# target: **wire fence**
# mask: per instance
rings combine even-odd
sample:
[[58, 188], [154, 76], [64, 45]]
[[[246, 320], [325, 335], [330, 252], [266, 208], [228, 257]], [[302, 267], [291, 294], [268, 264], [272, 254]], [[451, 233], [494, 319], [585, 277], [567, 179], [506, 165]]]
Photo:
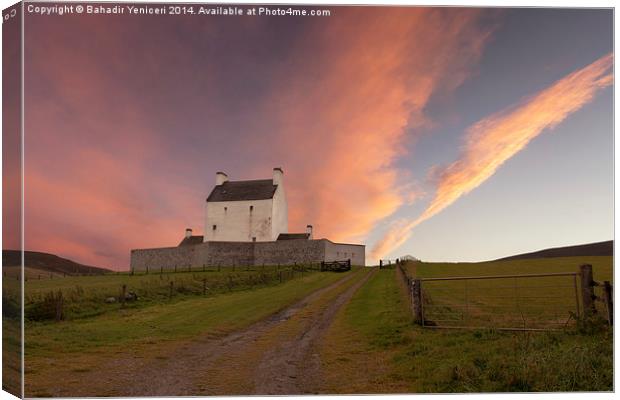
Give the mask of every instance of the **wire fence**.
[[547, 274], [504, 276], [470, 277], [436, 278], [420, 279], [421, 288], [422, 326], [452, 328], [490, 328], [520, 330], [540, 330], [561, 329], [575, 323], [580, 313], [576, 272], [575, 273]]
[[601, 315], [611, 326], [613, 322], [613, 305], [612, 286], [610, 282], [595, 282], [592, 277], [592, 265], [582, 264], [577, 272], [548, 273], [513, 275], [459, 276], [436, 278], [420, 278], [409, 276], [402, 263], [398, 263], [398, 272], [406, 285], [414, 318], [418, 324], [428, 328], [467, 329], [490, 328], [504, 330], [557, 330], [576, 326], [578, 321]]

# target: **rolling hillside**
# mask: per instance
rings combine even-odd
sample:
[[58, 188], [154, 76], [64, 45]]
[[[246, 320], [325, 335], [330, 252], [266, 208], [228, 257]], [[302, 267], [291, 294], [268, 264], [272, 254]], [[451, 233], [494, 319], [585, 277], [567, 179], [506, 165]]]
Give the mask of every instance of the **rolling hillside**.
[[604, 256], [613, 256], [613, 240], [608, 241], [586, 244], [560, 247], [540, 250], [533, 252], [520, 254], [502, 258], [493, 261], [501, 261], [527, 259], [549, 258], [562, 257]]
[[[71, 275], [76, 274], [103, 274], [111, 271], [107, 269], [85, 265], [52, 254], [32, 251], [25, 251], [25, 266], [31, 268], [54, 273]], [[20, 266], [21, 260], [21, 255], [19, 250], [3, 250], [2, 255], [3, 267]]]

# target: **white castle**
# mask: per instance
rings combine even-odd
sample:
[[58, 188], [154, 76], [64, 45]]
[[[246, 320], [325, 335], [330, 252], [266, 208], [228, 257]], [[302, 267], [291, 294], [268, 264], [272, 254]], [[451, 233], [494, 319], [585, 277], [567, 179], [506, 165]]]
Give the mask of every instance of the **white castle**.
[[282, 168], [274, 168], [272, 179], [230, 181], [225, 172], [217, 172], [215, 185], [206, 200], [204, 235], [193, 235], [192, 228], [187, 228], [184, 237], [177, 247], [146, 249], [135, 249], [131, 251], [131, 269], [137, 271], [151, 269], [155, 270], [208, 265], [259, 265], [305, 263], [315, 263], [323, 261], [339, 261], [350, 260], [353, 265], [365, 265], [365, 245], [334, 243], [327, 239], [313, 239], [312, 225], [307, 225], [305, 233], [288, 233], [288, 207], [284, 183], [284, 173]]

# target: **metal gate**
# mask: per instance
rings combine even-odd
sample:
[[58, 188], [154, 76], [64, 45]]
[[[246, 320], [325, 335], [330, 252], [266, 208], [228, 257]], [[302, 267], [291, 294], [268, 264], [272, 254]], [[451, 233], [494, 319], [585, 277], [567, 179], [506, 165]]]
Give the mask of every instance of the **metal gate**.
[[[512, 330], [549, 330], [562, 329], [575, 323], [581, 312], [576, 272], [517, 275], [499, 275], [468, 277], [425, 278], [416, 280], [412, 287], [412, 300], [416, 291], [420, 304], [422, 326], [430, 328], [488, 328]], [[414, 290], [415, 283], [421, 286]]]

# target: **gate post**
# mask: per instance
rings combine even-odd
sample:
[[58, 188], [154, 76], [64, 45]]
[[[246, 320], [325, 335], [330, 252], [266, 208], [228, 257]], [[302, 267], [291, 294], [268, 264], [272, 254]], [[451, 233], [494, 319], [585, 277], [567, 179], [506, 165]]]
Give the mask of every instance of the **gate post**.
[[417, 279], [414, 279], [411, 291], [412, 293], [412, 299], [414, 315], [414, 321], [418, 324], [423, 325], [423, 320], [422, 299], [421, 280]]
[[379, 263], [379, 269], [382, 269], [383, 263], [383, 262], [380, 258]]
[[610, 281], [604, 281], [604, 292], [605, 298], [604, 298], [607, 310], [607, 317], [609, 324], [609, 325], [613, 325], [613, 289], [611, 284]]
[[584, 264], [580, 266], [580, 280], [582, 301], [584, 316], [586, 318], [596, 313], [596, 309], [594, 301], [595, 300], [595, 296], [593, 288], [593, 284], [592, 265], [588, 264]]

